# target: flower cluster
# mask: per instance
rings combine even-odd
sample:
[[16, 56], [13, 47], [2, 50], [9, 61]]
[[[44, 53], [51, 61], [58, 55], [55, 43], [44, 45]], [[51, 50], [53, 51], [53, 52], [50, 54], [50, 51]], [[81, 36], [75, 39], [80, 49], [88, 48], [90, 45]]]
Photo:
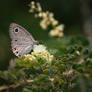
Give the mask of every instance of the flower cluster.
[[43, 45], [34, 45], [33, 52], [30, 54], [28, 54], [24, 56], [25, 58], [30, 60], [31, 61], [36, 61], [38, 59], [36, 58], [41, 58], [46, 60], [47, 61], [52, 61], [53, 57], [53, 55], [49, 55], [51, 54], [47, 51], [45, 46]]
[[41, 5], [38, 3], [34, 3], [36, 2], [32, 1], [29, 6], [30, 6], [30, 8], [29, 12], [31, 13], [36, 12], [35, 17], [37, 18], [41, 18], [42, 19], [40, 23], [41, 28], [45, 30], [49, 27], [47, 26], [51, 26], [53, 28], [51, 29], [49, 34], [51, 35], [49, 36], [55, 36], [62, 37], [63, 35], [63, 33], [64, 25], [62, 24], [59, 25], [59, 22], [54, 18], [54, 14], [53, 13], [48, 11], [44, 12], [42, 9]]

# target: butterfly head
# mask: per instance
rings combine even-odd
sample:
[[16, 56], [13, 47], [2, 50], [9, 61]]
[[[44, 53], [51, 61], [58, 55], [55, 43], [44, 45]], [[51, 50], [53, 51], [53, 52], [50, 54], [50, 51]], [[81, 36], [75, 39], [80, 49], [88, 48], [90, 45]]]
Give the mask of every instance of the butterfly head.
[[33, 44], [36, 45], [40, 43], [38, 41], [34, 41]]

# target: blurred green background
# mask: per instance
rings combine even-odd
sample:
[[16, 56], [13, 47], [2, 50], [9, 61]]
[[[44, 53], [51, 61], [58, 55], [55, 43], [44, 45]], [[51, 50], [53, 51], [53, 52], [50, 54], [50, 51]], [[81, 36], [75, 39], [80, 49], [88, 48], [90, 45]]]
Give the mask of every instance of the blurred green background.
[[[49, 37], [48, 32], [41, 29], [39, 25], [39, 19], [35, 19], [33, 15], [28, 12], [29, 10], [28, 4], [32, 1], [30, 0], [1, 0], [0, 3], [0, 70], [4, 70], [8, 68], [9, 62], [11, 59], [15, 57], [12, 52], [11, 50], [10, 41], [11, 41], [9, 35], [9, 25], [13, 22], [18, 24], [22, 26], [26, 29], [32, 34], [35, 39], [46, 45], [51, 45], [51, 41], [53, 44], [55, 40], [56, 39]], [[60, 23], [65, 25], [64, 33], [66, 38], [65, 39], [68, 37], [74, 37], [78, 35], [81, 35], [85, 37], [86, 38], [85, 34], [85, 30], [89, 34], [91, 34], [90, 38], [91, 37], [92, 39], [92, 29], [90, 28], [89, 28], [91, 31], [91, 33], [90, 33], [88, 32], [87, 28], [88, 27], [87, 25], [85, 29], [85, 24], [89, 24], [92, 25], [92, 23], [87, 20], [92, 20], [92, 11], [91, 13], [92, 7], [92, 0], [33, 0], [40, 3], [44, 11], [48, 10], [54, 13], [55, 17]], [[76, 87], [76, 92], [79, 91], [78, 87], [77, 89]], [[88, 86], [86, 83], [85, 86]], [[84, 91], [81, 91], [81, 92], [85, 92]], [[85, 91], [86, 92], [88, 92], [89, 91]], [[89, 38], [89, 35], [88, 36]], [[67, 44], [67, 41], [66, 42]], [[57, 44], [56, 45], [57, 47]]]
[[[13, 56], [10, 45], [9, 30], [9, 24], [13, 22], [18, 24], [22, 26], [28, 30], [33, 36], [35, 39], [43, 43], [47, 44], [50, 38], [47, 31], [44, 31], [40, 28], [39, 23], [39, 19], [35, 19], [33, 15], [28, 12], [29, 9], [28, 4], [29, 4], [31, 0], [1, 0], [0, 3], [0, 69], [7, 69], [9, 62], [11, 58], [14, 58], [14, 54]], [[83, 35], [82, 26], [82, 15], [80, 11], [81, 1], [79, 0], [36, 0], [34, 1], [40, 2], [42, 7], [44, 11], [48, 10], [54, 13], [57, 20], [59, 20], [60, 23], [65, 24], [65, 28], [64, 32], [66, 36], [79, 35]]]

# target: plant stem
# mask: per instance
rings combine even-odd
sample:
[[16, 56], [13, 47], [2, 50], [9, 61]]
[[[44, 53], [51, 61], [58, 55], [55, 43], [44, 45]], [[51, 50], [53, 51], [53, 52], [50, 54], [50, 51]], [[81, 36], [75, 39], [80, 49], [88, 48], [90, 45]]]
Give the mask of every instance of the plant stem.
[[[20, 84], [22, 83], [16, 83], [18, 84], [9, 85], [11, 86], [7, 85], [9, 86], [6, 85], [0, 86], [0, 92], [4, 90], [8, 90], [12, 88], [14, 89], [22, 85], [24, 83]], [[27, 83], [33, 82], [33, 80], [27, 80]]]

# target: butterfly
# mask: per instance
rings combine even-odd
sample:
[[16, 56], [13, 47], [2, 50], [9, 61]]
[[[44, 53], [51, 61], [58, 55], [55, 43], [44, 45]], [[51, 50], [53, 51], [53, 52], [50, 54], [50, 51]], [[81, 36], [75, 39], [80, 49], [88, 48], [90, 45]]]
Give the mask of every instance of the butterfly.
[[9, 32], [11, 40], [11, 44], [12, 52], [18, 57], [19, 57], [23, 56], [27, 54], [32, 50], [34, 45], [38, 44], [38, 41], [35, 41], [31, 34], [24, 28], [21, 26], [17, 24], [13, 23], [11, 23], [9, 28]]

